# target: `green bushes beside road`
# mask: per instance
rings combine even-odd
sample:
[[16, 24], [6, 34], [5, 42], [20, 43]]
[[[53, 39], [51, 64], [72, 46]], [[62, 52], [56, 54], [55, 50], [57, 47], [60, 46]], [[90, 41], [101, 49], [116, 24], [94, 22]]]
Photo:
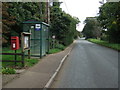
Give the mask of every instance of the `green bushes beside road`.
[[2, 74], [15, 74], [16, 73], [15, 69], [11, 68], [2, 68]]
[[65, 49], [66, 47], [65, 46], [61, 44], [57, 44], [55, 47], [55, 48], [50, 49], [49, 54], [56, 53], [61, 51]]

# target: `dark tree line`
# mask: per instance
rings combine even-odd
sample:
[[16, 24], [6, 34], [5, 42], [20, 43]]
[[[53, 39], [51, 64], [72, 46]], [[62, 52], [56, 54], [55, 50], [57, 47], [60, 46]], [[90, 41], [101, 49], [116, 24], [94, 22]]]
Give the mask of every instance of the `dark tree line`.
[[[43, 21], [47, 20], [45, 18], [46, 7], [46, 3], [44, 2], [33, 2], [35, 3], [31, 2], [25, 2], [27, 3], [21, 2], [3, 2], [2, 5], [2, 42], [3, 46], [9, 45], [10, 43], [10, 36], [14, 35], [19, 36], [20, 36], [20, 34], [22, 31], [22, 22], [28, 20], [34, 19], [35, 20]], [[39, 14], [42, 12], [44, 14]], [[41, 8], [42, 7], [44, 8]]]
[[52, 7], [51, 8], [51, 15], [50, 13], [51, 17], [51, 25], [50, 30], [52, 34], [56, 36], [56, 39], [62, 43], [62, 44], [67, 45], [68, 45], [73, 42], [74, 39], [77, 38], [77, 37], [79, 33], [76, 29], [76, 24], [78, 24], [80, 22], [78, 18], [70, 16], [71, 15], [67, 14], [63, 11], [62, 10], [60, 7], [60, 4], [62, 3], [58, 2], [54, 2]]
[[[46, 2], [11, 2], [13, 3], [8, 2], [4, 2], [3, 4], [2, 2], [2, 27], [3, 25], [2, 32], [2, 42], [3, 46], [6, 46], [10, 44], [10, 37], [13, 35], [20, 36], [20, 34], [22, 31], [22, 22], [28, 20], [37, 20], [42, 22], [46, 22], [47, 20], [47, 15], [46, 11], [47, 9]], [[65, 45], [70, 45], [68, 44], [72, 43], [73, 39], [76, 38], [79, 33], [76, 30], [76, 25], [79, 21], [78, 18], [70, 16], [71, 15], [67, 14], [61, 10], [63, 9], [60, 8], [60, 4], [62, 4], [58, 2], [54, 2], [53, 4], [54, 5], [50, 7], [50, 29], [51, 35], [56, 35], [56, 39], [61, 42], [61, 43]]]
[[51, 26], [50, 31], [51, 31], [53, 35], [55, 35], [57, 40], [59, 40], [62, 44], [67, 45], [68, 45], [73, 42], [73, 41], [76, 37], [77, 39], [78, 33], [76, 29], [76, 24], [78, 24], [80, 22], [78, 18], [70, 16], [71, 15], [65, 13], [65, 11], [64, 13], [60, 7], [60, 3], [58, 2], [54, 2], [53, 5], [53, 7], [51, 7]]

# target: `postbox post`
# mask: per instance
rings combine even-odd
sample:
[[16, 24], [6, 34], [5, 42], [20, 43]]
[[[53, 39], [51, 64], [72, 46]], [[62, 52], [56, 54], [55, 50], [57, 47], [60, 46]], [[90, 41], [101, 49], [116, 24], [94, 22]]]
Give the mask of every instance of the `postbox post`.
[[[15, 54], [15, 67], [16, 65], [17, 56]], [[15, 52], [16, 54], [16, 49]]]

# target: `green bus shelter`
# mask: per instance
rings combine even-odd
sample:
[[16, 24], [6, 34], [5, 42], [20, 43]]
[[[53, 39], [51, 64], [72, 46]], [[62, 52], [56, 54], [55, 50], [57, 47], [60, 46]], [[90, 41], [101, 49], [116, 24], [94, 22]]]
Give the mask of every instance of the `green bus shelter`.
[[24, 21], [23, 24], [23, 32], [26, 32], [31, 33], [30, 40], [30, 50], [31, 56], [37, 56], [41, 57], [45, 55], [49, 52], [49, 25], [43, 22], [41, 22], [33, 20], [27, 20], [29, 21]]

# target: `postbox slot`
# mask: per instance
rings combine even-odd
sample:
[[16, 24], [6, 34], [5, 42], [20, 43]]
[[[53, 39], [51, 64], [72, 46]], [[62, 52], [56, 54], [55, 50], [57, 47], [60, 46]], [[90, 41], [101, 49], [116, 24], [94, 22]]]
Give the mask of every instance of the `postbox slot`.
[[12, 42], [16, 42], [17, 41], [12, 39]]
[[13, 39], [11, 40], [15, 40], [17, 39]]

